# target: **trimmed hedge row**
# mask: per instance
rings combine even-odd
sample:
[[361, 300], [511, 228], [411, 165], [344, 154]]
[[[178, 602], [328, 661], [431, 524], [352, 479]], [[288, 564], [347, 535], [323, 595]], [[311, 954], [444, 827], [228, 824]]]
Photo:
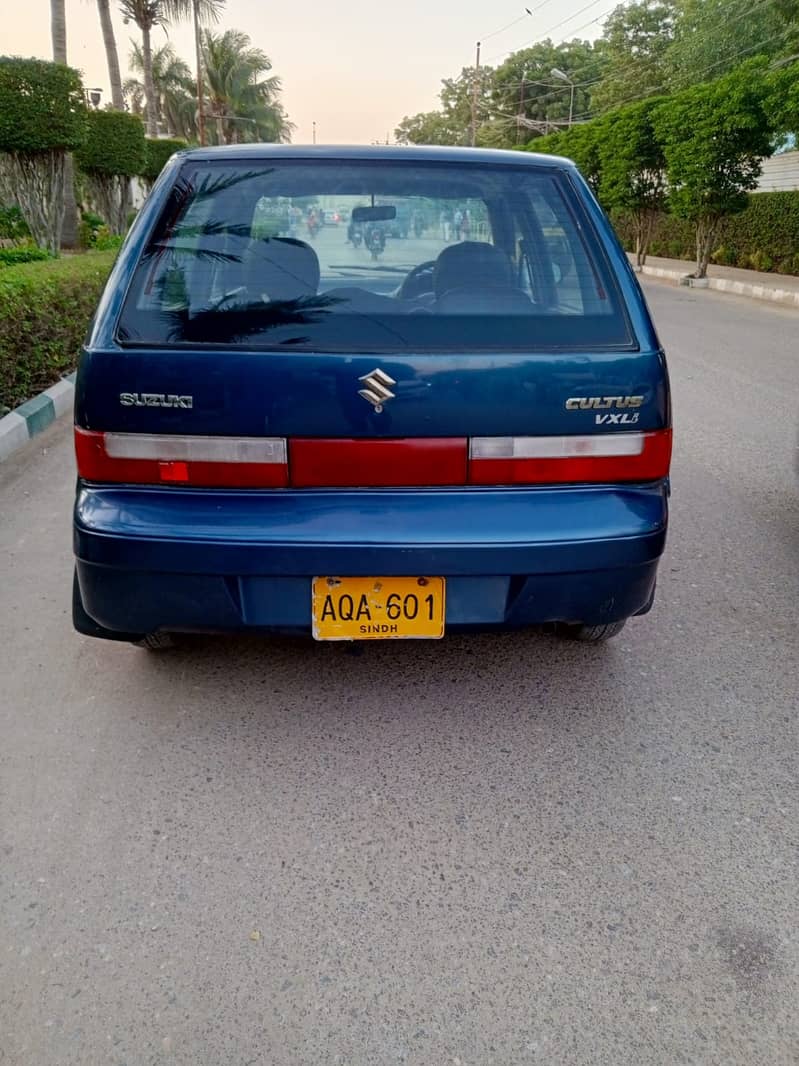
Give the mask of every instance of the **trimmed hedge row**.
[[[747, 207], [742, 213], [727, 217], [721, 224], [711, 257], [712, 263], [781, 274], [799, 275], [799, 191], [749, 193]], [[661, 215], [655, 227], [649, 250], [650, 255], [692, 261], [696, 255], [694, 225], [671, 215]], [[635, 245], [631, 218], [619, 214], [612, 219], [625, 249], [632, 250]]]
[[78, 355], [97, 302], [115, 257], [114, 252], [102, 252], [7, 267], [0, 270], [0, 407], [13, 408], [54, 383], [64, 374], [75, 368]]

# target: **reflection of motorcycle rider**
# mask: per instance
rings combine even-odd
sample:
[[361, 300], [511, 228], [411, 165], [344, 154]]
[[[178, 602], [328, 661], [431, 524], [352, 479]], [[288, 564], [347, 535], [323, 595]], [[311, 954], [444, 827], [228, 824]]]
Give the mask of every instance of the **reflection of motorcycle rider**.
[[320, 220], [319, 216], [314, 208], [311, 208], [307, 217], [307, 225], [309, 236], [313, 239], [315, 238], [320, 227]]
[[355, 247], [359, 247], [363, 240], [363, 229], [361, 223], [355, 221], [351, 219], [347, 231], [347, 243], [351, 243]]
[[371, 223], [367, 225], [364, 234], [364, 240], [366, 247], [370, 252], [373, 260], [376, 260], [380, 254], [385, 250], [386, 234], [384, 226], [378, 223]]

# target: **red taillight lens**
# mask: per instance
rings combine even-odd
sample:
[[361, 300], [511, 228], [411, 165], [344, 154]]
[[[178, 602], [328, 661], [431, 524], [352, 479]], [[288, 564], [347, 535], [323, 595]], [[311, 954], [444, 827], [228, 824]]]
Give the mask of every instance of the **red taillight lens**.
[[75, 427], [75, 447], [79, 476], [89, 481], [147, 484], [181, 484], [202, 487], [238, 487], [243, 488], [284, 487], [289, 483], [285, 440], [280, 438], [238, 438], [109, 433], [88, 431]]
[[667, 476], [669, 471], [673, 433], [669, 429], [647, 433], [628, 433], [539, 437], [499, 437], [473, 438], [470, 443], [469, 483], [486, 485], [594, 483], [656, 480]]
[[294, 487], [418, 487], [464, 485], [466, 481], [468, 446], [465, 438], [351, 439], [310, 439], [294, 438], [289, 440], [290, 482]]

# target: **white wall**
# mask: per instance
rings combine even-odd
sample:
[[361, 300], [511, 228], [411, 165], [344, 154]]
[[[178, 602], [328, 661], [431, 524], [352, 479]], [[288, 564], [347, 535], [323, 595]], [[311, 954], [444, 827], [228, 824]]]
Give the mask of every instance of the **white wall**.
[[758, 192], [799, 190], [799, 151], [791, 151], [779, 154], [763, 160], [762, 172], [756, 190]]

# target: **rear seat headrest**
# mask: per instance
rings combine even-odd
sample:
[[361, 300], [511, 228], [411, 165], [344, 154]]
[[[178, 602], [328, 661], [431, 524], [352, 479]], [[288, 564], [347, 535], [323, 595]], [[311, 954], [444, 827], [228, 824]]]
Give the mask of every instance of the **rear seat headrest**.
[[510, 286], [512, 282], [512, 273], [510, 263], [506, 255], [493, 245], [484, 242], [468, 241], [447, 247], [439, 255], [435, 265], [433, 278], [434, 290], [436, 297], [458, 288], [481, 286]]
[[320, 277], [320, 266], [317, 254], [309, 244], [298, 239], [285, 237], [274, 237], [252, 241], [245, 258], [246, 284], [250, 290], [266, 296], [272, 301], [287, 301], [317, 294]]

